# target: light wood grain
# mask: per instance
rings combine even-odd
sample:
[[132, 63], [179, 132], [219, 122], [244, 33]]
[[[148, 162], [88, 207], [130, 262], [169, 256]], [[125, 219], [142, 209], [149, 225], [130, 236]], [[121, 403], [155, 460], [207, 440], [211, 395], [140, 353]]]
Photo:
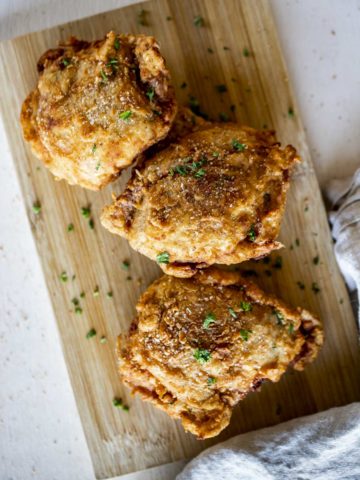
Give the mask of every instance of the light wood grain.
[[[344, 284], [335, 262], [327, 220], [301, 122], [289, 84], [268, 2], [247, 0], [199, 0], [193, 1], [157, 0], [149, 3], [129, 7], [19, 38], [0, 45], [1, 110], [22, 188], [25, 203], [55, 311], [66, 361], [97, 478], [103, 478], [135, 471], [194, 455], [206, 447], [237, 433], [277, 423], [284, 420], [360, 399], [360, 360], [355, 323]], [[215, 119], [223, 111], [232, 118], [255, 127], [267, 126], [276, 129], [281, 140], [297, 147], [304, 160], [295, 173], [280, 237], [288, 249], [279, 252], [283, 259], [283, 269], [273, 271], [272, 277], [260, 274], [259, 283], [294, 305], [301, 305], [318, 313], [325, 323], [326, 344], [318, 360], [303, 373], [290, 372], [276, 385], [265, 385], [261, 392], [250, 396], [237, 407], [229, 428], [214, 440], [198, 441], [163, 413], [136, 398], [132, 398], [117, 378], [114, 351], [115, 340], [118, 333], [127, 329], [134, 313], [134, 306], [139, 295], [160, 272], [155, 264], [131, 250], [127, 243], [104, 230], [98, 220], [102, 206], [110, 201], [111, 191], [121, 192], [126, 176], [105, 191], [93, 193], [58, 182], [32, 156], [22, 140], [18, 119], [21, 103], [37, 79], [35, 64], [41, 53], [72, 34], [85, 39], [101, 38], [110, 28], [120, 32], [142, 32], [155, 35], [159, 40], [171, 70], [180, 102], [187, 103], [191, 94], [199, 99], [202, 109]], [[81, 214], [81, 208], [90, 204], [96, 228], [92, 231]], [[121, 396], [131, 407], [127, 414], [112, 407], [113, 396]], [[71, 300], [83, 291], [87, 294], [81, 301], [83, 315], [75, 315]], [[147, 10], [148, 26], [138, 26], [137, 19], [141, 7]], [[199, 14], [204, 17], [205, 27], [195, 28], [192, 18]], [[41, 215], [33, 215], [32, 206], [35, 201], [41, 201]], [[97, 328], [97, 337], [86, 341], [86, 334], [91, 327]], [[227, 84], [228, 92], [220, 95], [214, 88], [219, 84]], [[131, 261], [130, 272], [124, 271], [120, 265], [125, 258]], [[69, 282], [61, 283], [58, 276], [64, 270], [69, 274]], [[322, 291], [316, 294], [310, 289], [314, 280]], [[259, 263], [250, 267], [262, 271], [269, 266]], [[105, 346], [98, 342], [103, 334], [109, 339]], [[97, 284], [100, 290], [98, 298], [91, 295]], [[76, 229], [68, 234], [67, 225], [72, 222]], [[315, 266], [311, 260], [320, 255], [320, 264]], [[296, 281], [303, 281], [306, 290], [300, 290]], [[251, 52], [249, 58], [242, 54], [245, 47]], [[292, 118], [287, 114], [290, 107], [296, 112]], [[105, 293], [111, 290], [114, 296], [109, 299]], [[231, 104], [236, 106], [234, 115], [230, 110]], [[185, 80], [188, 88], [179, 88]], [[301, 245], [294, 244], [297, 237]]]

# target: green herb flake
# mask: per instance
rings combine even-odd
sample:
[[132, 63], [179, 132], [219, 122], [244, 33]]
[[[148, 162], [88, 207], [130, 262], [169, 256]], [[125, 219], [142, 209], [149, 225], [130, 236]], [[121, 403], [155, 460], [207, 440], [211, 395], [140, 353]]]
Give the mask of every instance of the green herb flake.
[[229, 116], [224, 112], [220, 112], [219, 115], [219, 120], [222, 122], [228, 122], [229, 120]]
[[201, 177], [205, 176], [206, 172], [205, 170], [201, 168], [202, 169], [199, 169], [196, 173], [195, 171], [194, 177], [197, 178], [203, 178]]
[[213, 151], [212, 156], [216, 158], [219, 157], [220, 153], [218, 152], [214, 152]]
[[71, 301], [75, 306], [79, 304], [79, 301], [75, 296]]
[[131, 276], [127, 276], [126, 279], [127, 281], [131, 281], [132, 279], [132, 277]]
[[86, 339], [90, 339], [96, 336], [97, 334], [96, 330], [93, 328], [91, 329], [90, 329], [86, 335]]
[[288, 327], [288, 331], [291, 336], [294, 332], [294, 327], [293, 323], [290, 322]]
[[112, 403], [114, 407], [120, 409], [124, 411], [129, 411], [129, 406], [128, 406], [123, 403], [122, 399], [118, 398], [114, 398]]
[[245, 144], [239, 142], [238, 140], [234, 139], [232, 141], [232, 146], [235, 150], [240, 152], [244, 150], [245, 150], [246, 146]]
[[108, 67], [116, 68], [119, 62], [118, 61], [116, 58], [110, 58], [107, 64], [105, 65]]
[[97, 171], [100, 169], [101, 163], [100, 161], [96, 164], [95, 169]]
[[130, 118], [132, 114], [131, 110], [127, 110], [119, 114], [119, 118], [124, 121], [127, 122]]
[[240, 334], [241, 338], [245, 341], [248, 341], [249, 337], [249, 335], [253, 332], [250, 330], [244, 329], [240, 329]]
[[220, 85], [216, 85], [215, 87], [218, 93], [224, 93], [228, 91], [228, 90], [225, 84], [218, 84]]
[[38, 202], [33, 204], [32, 209], [35, 215], [36, 215], [40, 214], [41, 210], [41, 204]]
[[79, 296], [81, 297], [79, 298], [85, 298], [85, 292], [81, 292]]
[[242, 301], [240, 303], [240, 309], [245, 312], [249, 312], [252, 311], [252, 304], [250, 302]]
[[69, 223], [71, 224], [68, 224], [67, 229], [68, 232], [70, 232], [74, 230], [74, 226], [73, 223]]
[[299, 281], [296, 282], [296, 283], [298, 287], [302, 290], [305, 290], [305, 286], [303, 282]]
[[297, 237], [295, 240], [295, 244], [296, 246], [300, 246], [300, 241]]
[[223, 50], [226, 51], [230, 50], [230, 48], [226, 46], [223, 46]]
[[288, 112], [288, 116], [291, 118], [293, 118], [295, 115], [294, 111], [292, 107], [289, 107]]
[[168, 252], [164, 251], [166, 252], [161, 252], [161, 253], [157, 255], [156, 259], [159, 264], [168, 264], [170, 260], [170, 256]]
[[216, 323], [216, 319], [215, 315], [211, 312], [207, 314], [203, 322], [203, 327], [204, 329], [208, 329], [211, 325], [211, 324]]
[[213, 54], [214, 52], [214, 50], [212, 48], [208, 47], [207, 49], [208, 53]]
[[107, 342], [107, 338], [104, 336], [103, 335], [100, 339], [100, 344], [106, 344]]
[[313, 292], [316, 294], [317, 294], [321, 291], [319, 287], [316, 282], [313, 282], [311, 287]]
[[147, 12], [145, 9], [141, 9], [138, 14], [138, 24], [144, 26], [148, 26], [148, 23], [146, 18]]
[[121, 265], [122, 267], [122, 269], [127, 270], [129, 270], [130, 266], [130, 265], [129, 261], [125, 260], [124, 260]]
[[69, 58], [64, 58], [61, 60], [61, 64], [65, 67], [69, 66], [71, 62], [71, 59]]
[[96, 286], [93, 292], [93, 296], [96, 297], [100, 296], [99, 295], [99, 288], [100, 287]]
[[104, 83], [107, 82], [108, 82], [108, 77], [104, 71], [105, 70], [101, 70], [100, 73], [101, 76]]
[[155, 92], [154, 88], [151, 88], [147, 90], [146, 95], [149, 99], [151, 103], [152, 102], [155, 94]]
[[82, 207], [81, 209], [81, 213], [83, 217], [87, 219], [90, 218], [91, 211], [90, 207]]
[[92, 219], [90, 219], [88, 223], [90, 229], [93, 230], [94, 228], [94, 220]]
[[282, 258], [281, 256], [277, 256], [275, 259], [275, 260], [272, 266], [274, 267], [272, 268], [278, 269], [282, 269], [283, 263]]
[[207, 379], [207, 383], [208, 385], [212, 385], [216, 383], [216, 378], [212, 377], [208, 377]]
[[80, 315], [81, 315], [83, 311], [81, 307], [80, 306], [76, 306], [75, 309], [75, 314]]
[[91, 149], [92, 153], [95, 153], [97, 148], [97, 145], [94, 143], [92, 147], [92, 151]]
[[309, 209], [309, 207], [307, 206], [304, 207], [304, 212], [307, 212]]
[[244, 47], [242, 52], [244, 57], [248, 57], [250, 56], [250, 52], [248, 48]]
[[113, 297], [113, 293], [114, 292], [111, 291], [107, 292], [107, 296], [108, 298], [112, 298]]
[[203, 27], [204, 25], [204, 20], [202, 16], [198, 15], [194, 17], [193, 22], [196, 27]]
[[344, 302], [344, 300], [342, 298], [339, 300], [339, 304], [343, 304]]
[[228, 310], [231, 316], [235, 319], [237, 319], [238, 318], [236, 313], [234, 309], [230, 307], [228, 307]]
[[255, 242], [256, 238], [257, 234], [256, 236], [256, 232], [254, 226], [255, 225], [251, 225], [250, 229], [247, 234], [247, 237], [249, 241], [254, 242]]
[[315, 256], [313, 259], [313, 263], [314, 265], [318, 265], [320, 260], [320, 259], [319, 255]]
[[62, 282], [65, 283], [68, 281], [68, 276], [66, 272], [64, 270], [60, 275], [60, 277], [59, 277]]
[[120, 42], [118, 37], [116, 37], [114, 42], [114, 46], [115, 50], [119, 50], [120, 46]]
[[167, 16], [166, 19], [167, 21], [171, 21], [172, 19], [172, 17], [171, 16]]
[[277, 325], [284, 325], [284, 315], [279, 310], [275, 309], [272, 312], [272, 314], [276, 317], [277, 323]]
[[211, 359], [211, 354], [208, 350], [199, 348], [198, 348], [194, 351], [193, 355], [196, 360], [201, 364], [203, 364], [207, 362]]

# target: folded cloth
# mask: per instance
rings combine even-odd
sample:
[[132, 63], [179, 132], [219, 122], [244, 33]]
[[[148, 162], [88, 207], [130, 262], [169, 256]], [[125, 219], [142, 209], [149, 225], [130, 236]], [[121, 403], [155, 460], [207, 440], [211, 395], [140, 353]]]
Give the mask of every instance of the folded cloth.
[[[328, 185], [326, 189], [326, 194], [330, 203], [331, 209], [329, 216], [330, 221], [332, 225], [332, 233], [335, 240], [335, 254], [340, 268], [351, 291], [357, 289], [358, 295], [360, 291], [360, 167], [352, 177], [339, 180], [332, 180]], [[360, 311], [358, 317], [360, 326]]]
[[[187, 465], [183, 471], [177, 476], [177, 480], [333, 480], [360, 480], [360, 403], [355, 403], [344, 407], [336, 408], [310, 416], [300, 418], [272, 427], [240, 435], [206, 450]], [[356, 290], [360, 296], [360, 168], [352, 177], [341, 180], [332, 180], [325, 190], [331, 206], [329, 217], [332, 227], [332, 234], [335, 241], [335, 252], [338, 263], [350, 290]]]
[[259, 430], [236, 436], [225, 442], [206, 450], [188, 464], [182, 472], [175, 478], [178, 480], [360, 480], [360, 403], [354, 403], [343, 407], [335, 408], [313, 415], [297, 419], [272, 427]]

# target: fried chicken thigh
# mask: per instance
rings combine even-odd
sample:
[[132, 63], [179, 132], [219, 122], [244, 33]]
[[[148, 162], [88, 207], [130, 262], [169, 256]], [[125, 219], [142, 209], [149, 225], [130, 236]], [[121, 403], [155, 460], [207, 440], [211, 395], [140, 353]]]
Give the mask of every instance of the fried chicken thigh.
[[171, 126], [176, 113], [176, 102], [168, 71], [155, 38], [142, 35], [120, 35], [110, 32], [105, 39], [93, 42], [80, 41], [73, 37], [66, 43], [44, 53], [38, 63], [39, 78], [37, 88], [29, 94], [22, 107], [21, 122], [25, 139], [29, 142], [33, 151], [58, 179], [64, 179], [71, 184], [94, 190], [100, 189], [116, 178], [123, 169], [133, 163], [136, 157], [146, 149], [166, 136]]
[[253, 258], [259, 258], [282, 246], [276, 241], [285, 204], [290, 172], [295, 162], [299, 159], [292, 145], [281, 149], [272, 131], [261, 131], [231, 123], [204, 125], [194, 132], [181, 137], [164, 149], [146, 158], [135, 170], [123, 194], [103, 210], [102, 223], [110, 231], [128, 239], [134, 249], [158, 262], [165, 273], [181, 277], [191, 277], [198, 270], [213, 264], [235, 264]]
[[137, 306], [137, 316], [133, 322], [127, 335], [120, 335], [118, 342], [118, 361], [120, 377], [132, 390], [176, 419], [180, 419], [185, 429], [200, 438], [212, 437], [218, 434], [229, 424], [233, 407], [250, 392], [258, 389], [264, 380], [277, 382], [289, 365], [298, 370], [302, 370], [306, 364], [314, 360], [323, 341], [323, 334], [320, 322], [306, 310], [290, 308], [278, 299], [261, 291], [257, 286], [236, 272], [223, 271], [213, 267], [199, 272], [190, 279], [182, 279], [165, 275], [153, 283], [141, 297]]

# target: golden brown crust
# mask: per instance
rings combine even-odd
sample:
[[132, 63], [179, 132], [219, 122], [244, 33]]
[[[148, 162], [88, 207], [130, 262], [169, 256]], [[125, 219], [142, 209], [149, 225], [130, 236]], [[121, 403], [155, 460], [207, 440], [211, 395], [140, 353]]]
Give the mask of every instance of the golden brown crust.
[[192, 279], [181, 279], [165, 275], [153, 283], [141, 297], [137, 306], [137, 316], [133, 322], [127, 335], [120, 335], [118, 343], [119, 372], [124, 382], [144, 399], [150, 401], [173, 417], [181, 420], [185, 429], [201, 438], [214, 437], [229, 424], [233, 406], [250, 392], [258, 389], [264, 380], [278, 381], [289, 365], [301, 370], [308, 363], [314, 360], [323, 341], [323, 334], [320, 322], [306, 310], [291, 308], [275, 297], [267, 294], [236, 272], [226, 272], [213, 267], [197, 273]]
[[265, 255], [282, 245], [276, 241], [283, 213], [291, 168], [299, 160], [293, 147], [280, 148], [272, 131], [259, 131], [235, 124], [205, 124], [196, 131], [181, 138], [139, 165], [136, 169], [123, 194], [118, 197], [114, 203], [103, 210], [102, 223], [107, 229], [128, 239], [134, 249], [155, 260], [161, 252], [169, 253], [169, 263], [159, 265], [166, 273], [181, 277], [191, 277], [197, 270], [216, 263], [233, 264]]
[[[116, 178], [122, 170], [133, 163], [136, 157], [146, 149], [166, 136], [172, 124], [176, 111], [176, 103], [173, 88], [170, 83], [170, 76], [155, 38], [142, 35], [120, 35], [110, 32], [105, 39], [93, 42], [80, 41], [73, 37], [66, 43], [44, 53], [38, 62], [39, 78], [37, 88], [29, 94], [22, 107], [21, 120], [25, 140], [29, 142], [33, 151], [46, 165], [58, 179], [65, 179], [70, 183], [94, 190], [100, 189]], [[121, 118], [120, 115], [128, 111], [132, 112], [128, 118]]]

